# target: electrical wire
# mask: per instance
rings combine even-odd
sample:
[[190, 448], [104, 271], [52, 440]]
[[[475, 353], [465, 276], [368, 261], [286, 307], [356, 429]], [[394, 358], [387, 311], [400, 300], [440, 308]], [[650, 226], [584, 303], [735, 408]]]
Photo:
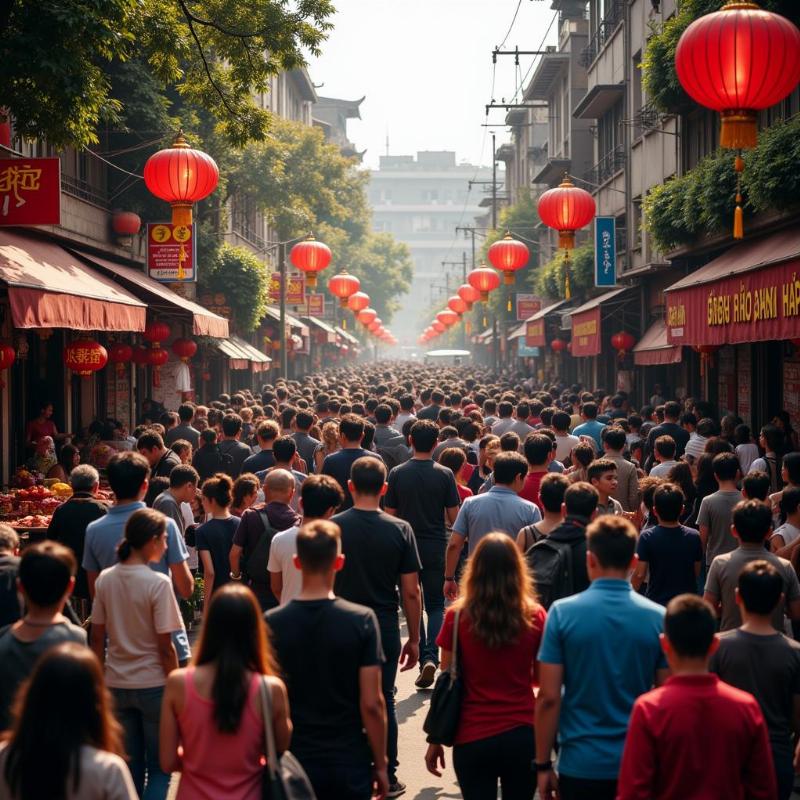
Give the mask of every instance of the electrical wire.
[[84, 148], [84, 151], [111, 167], [131, 177], [142, 180], [143, 176], [129, 171], [121, 167], [106, 159], [102, 156], [88, 148]]
[[[538, 62], [538, 57], [534, 57], [527, 71], [517, 87], [514, 95], [511, 100], [512, 104], [517, 98], [520, 91], [524, 89], [525, 82], [528, 78], [534, 67]], [[542, 50], [555, 21], [559, 17], [559, 12], [556, 10], [547, 28], [540, 44], [536, 49], [538, 50]]]
[[497, 49], [501, 49], [506, 43], [513, 29], [515, 24], [522, 4], [522, 0], [518, 0], [517, 6], [508, 29], [502, 41]]

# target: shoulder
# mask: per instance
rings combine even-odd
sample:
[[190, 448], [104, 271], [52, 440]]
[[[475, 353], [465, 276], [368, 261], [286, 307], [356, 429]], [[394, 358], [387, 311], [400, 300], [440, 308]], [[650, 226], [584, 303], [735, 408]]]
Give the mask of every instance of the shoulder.
[[645, 597], [637, 592], [630, 591], [630, 601], [633, 608], [643, 619], [649, 619], [657, 623], [660, 632], [666, 610], [664, 606], [660, 605]]

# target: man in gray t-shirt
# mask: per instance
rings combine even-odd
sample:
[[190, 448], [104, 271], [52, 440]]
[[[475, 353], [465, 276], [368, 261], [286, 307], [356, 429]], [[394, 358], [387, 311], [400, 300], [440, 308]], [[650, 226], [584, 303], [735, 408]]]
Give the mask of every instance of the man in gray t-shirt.
[[718, 491], [704, 498], [701, 503], [697, 519], [697, 525], [705, 552], [705, 563], [709, 567], [716, 556], [732, 551], [737, 547], [737, 542], [731, 532], [733, 508], [743, 499], [735, 483], [739, 473], [739, 461], [733, 453], [721, 453], [713, 458], [713, 471], [719, 486]]

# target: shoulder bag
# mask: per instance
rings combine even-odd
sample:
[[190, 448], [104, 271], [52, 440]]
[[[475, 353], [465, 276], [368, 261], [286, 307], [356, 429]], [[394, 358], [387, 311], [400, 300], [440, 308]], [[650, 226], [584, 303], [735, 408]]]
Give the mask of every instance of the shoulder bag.
[[317, 800], [309, 779], [300, 763], [288, 750], [279, 757], [277, 753], [272, 721], [271, 688], [265, 678], [260, 681], [260, 695], [262, 712], [264, 723], [267, 763], [263, 773], [262, 790], [262, 800]]
[[458, 668], [458, 634], [461, 609], [455, 611], [452, 657], [448, 670], [440, 673], [434, 687], [428, 712], [423, 727], [429, 743], [451, 746], [454, 742], [458, 729], [463, 696], [463, 681]]

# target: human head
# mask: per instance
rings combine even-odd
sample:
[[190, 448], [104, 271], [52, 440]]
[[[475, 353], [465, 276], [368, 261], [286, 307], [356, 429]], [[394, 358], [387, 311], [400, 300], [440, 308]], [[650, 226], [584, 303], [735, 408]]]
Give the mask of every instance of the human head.
[[608, 497], [613, 494], [617, 487], [617, 466], [615, 462], [609, 459], [604, 458], [595, 460], [587, 467], [587, 476], [590, 482], [598, 491], [600, 495]]
[[302, 571], [304, 575], [328, 575], [332, 578], [334, 572], [340, 570], [344, 564], [344, 557], [341, 552], [341, 532], [339, 526], [328, 520], [315, 520], [301, 526], [296, 539], [296, 547], [295, 566]]
[[268, 449], [271, 444], [280, 436], [280, 428], [277, 422], [273, 420], [265, 420], [260, 423], [256, 431], [256, 435], [261, 449]]
[[564, 475], [559, 473], [548, 473], [541, 481], [539, 491], [540, 501], [543, 508], [546, 512], [557, 513], [562, 512], [565, 494], [570, 485], [568, 478]]
[[697, 595], [683, 594], [672, 599], [667, 606], [664, 622], [664, 632], [662, 636], [662, 646], [671, 667], [677, 662], [688, 661], [705, 663], [718, 645], [714, 612], [709, 604]]
[[657, 460], [664, 461], [669, 461], [674, 460], [676, 449], [676, 443], [672, 436], [667, 435], [663, 435], [656, 438], [654, 444], [654, 448]]
[[67, 474], [71, 474], [71, 471], [80, 464], [80, 451], [74, 445], [66, 444], [61, 448], [61, 452], [59, 455], [59, 462], [62, 466]]
[[634, 564], [637, 535], [635, 527], [625, 517], [612, 515], [602, 515], [589, 524], [586, 530], [587, 548], [587, 566], [589, 577], [593, 580], [599, 577], [613, 575], [625, 578]]
[[119, 561], [124, 562], [135, 552], [140, 554], [145, 561], [152, 562], [160, 560], [166, 549], [166, 537], [167, 519], [165, 515], [153, 509], [147, 508], [135, 511], [129, 518], [125, 526], [123, 539], [117, 547]]
[[207, 428], [201, 432], [201, 437], [202, 446], [212, 447], [216, 445], [218, 436], [216, 430], [213, 428]]
[[243, 473], [233, 482], [232, 505], [237, 511], [242, 511], [252, 505], [256, 500], [260, 486], [258, 478], [253, 473]]
[[766, 539], [772, 528], [772, 513], [769, 505], [761, 501], [755, 500], [742, 500], [734, 507], [732, 515], [732, 530], [735, 536], [745, 543], [761, 543]]
[[712, 466], [714, 475], [718, 483], [735, 481], [740, 469], [738, 458], [732, 453], [720, 453], [713, 458]]
[[681, 407], [679, 403], [675, 401], [669, 401], [664, 404], [664, 419], [671, 422], [677, 423], [681, 412]]
[[364, 435], [365, 423], [363, 419], [353, 414], [347, 414], [342, 417], [339, 424], [339, 433], [342, 444], [352, 446], [361, 444]]
[[288, 505], [293, 497], [296, 486], [295, 479], [291, 472], [285, 469], [273, 468], [265, 476], [263, 485], [266, 502], [269, 503], [274, 502]]
[[223, 473], [217, 473], [204, 482], [201, 490], [205, 511], [211, 512], [214, 508], [214, 503], [218, 509], [226, 509], [230, 507], [233, 499], [233, 483], [230, 477]]
[[195, 409], [193, 405], [189, 403], [182, 403], [178, 409], [178, 415], [181, 422], [187, 424], [191, 422], [195, 413]]
[[411, 444], [416, 454], [428, 454], [435, 448], [439, 433], [439, 427], [432, 420], [419, 420], [413, 423], [410, 432]]
[[544, 468], [553, 460], [553, 448], [551, 439], [543, 434], [531, 433], [525, 438], [524, 449], [524, 454], [529, 466]]
[[770, 490], [771, 481], [769, 475], [765, 472], [758, 470], [747, 473], [742, 480], [742, 496], [747, 499], [766, 501]]
[[795, 486], [800, 486], [800, 452], [790, 452], [783, 457], [782, 466], [782, 476], [785, 483]]
[[302, 484], [301, 491], [301, 506], [305, 520], [322, 518], [326, 519], [333, 515], [344, 501], [344, 495], [338, 482], [330, 476], [324, 475], [309, 475]]
[[199, 482], [199, 476], [196, 470], [190, 464], [179, 464], [172, 469], [169, 476], [169, 483], [170, 491], [175, 498], [177, 502], [185, 502], [190, 503], [195, 495], [197, 486]]
[[277, 438], [273, 445], [273, 453], [276, 464], [291, 464], [295, 457], [297, 450], [296, 442], [290, 435], [285, 435]]
[[349, 488], [353, 496], [369, 497], [373, 498], [382, 496], [386, 491], [386, 467], [381, 460], [373, 456], [365, 456], [356, 460], [351, 467], [351, 476], [349, 482]]
[[34, 544], [26, 548], [20, 560], [18, 575], [18, 585], [28, 605], [48, 609], [60, 609], [66, 599], [71, 593], [74, 586], [77, 569], [77, 562], [71, 549], [54, 542], [48, 541]]
[[587, 442], [581, 442], [572, 449], [570, 456], [573, 465], [587, 468], [595, 458], [595, 450], [593, 446]]
[[737, 604], [747, 612], [754, 615], [765, 617], [769, 617], [783, 597], [783, 578], [774, 565], [765, 560], [756, 560], [746, 564], [739, 574], [736, 595]]
[[236, 413], [226, 413], [222, 419], [222, 432], [224, 437], [230, 439], [235, 439], [240, 436], [242, 428], [242, 418]]
[[15, 555], [19, 549], [19, 537], [15, 530], [9, 525], [4, 523], [0, 523], [0, 553]]
[[565, 434], [568, 432], [571, 421], [570, 415], [563, 411], [556, 411], [551, 418], [551, 425], [557, 433]]
[[601, 433], [601, 439], [604, 445], [604, 449], [608, 452], [619, 453], [624, 449], [626, 442], [626, 436], [625, 432], [622, 428], [614, 426], [606, 426]]
[[466, 455], [463, 449], [459, 447], [451, 447], [444, 450], [439, 456], [438, 460], [441, 465], [450, 469], [455, 477], [458, 478], [466, 462]]
[[109, 484], [117, 502], [143, 499], [147, 489], [150, 465], [146, 457], [137, 453], [125, 452], [114, 455], [109, 461], [106, 472]]
[[296, 430], [302, 432], [308, 432], [314, 422], [313, 414], [308, 411], [303, 410], [299, 410], [295, 416], [293, 422], [293, 424]]
[[682, 491], [677, 485], [668, 482], [662, 484], [656, 488], [653, 494], [653, 504], [654, 510], [660, 523], [674, 523], [678, 522], [684, 505], [685, 499]]
[[781, 448], [783, 440], [782, 432], [774, 425], [763, 425], [760, 431], [759, 444], [767, 453], [773, 453], [778, 452]]
[[139, 454], [145, 457], [150, 467], [155, 467], [164, 454], [165, 450], [163, 439], [160, 434], [152, 430], [148, 430], [141, 435], [137, 441], [137, 450]]
[[597, 417], [598, 409], [597, 404], [593, 402], [587, 402], [582, 405], [581, 410], [581, 415], [584, 419], [588, 420], [592, 420]]
[[182, 464], [190, 465], [192, 458], [192, 446], [190, 442], [186, 440], [180, 439], [173, 442], [171, 446], [172, 451], [178, 455]]
[[516, 452], [501, 452], [495, 457], [493, 470], [494, 480], [496, 485], [511, 489], [518, 493], [522, 490], [525, 477], [528, 471], [528, 466], [525, 458]]
[[796, 486], [789, 486], [783, 490], [781, 494], [780, 507], [781, 512], [788, 520], [794, 524], [798, 521], [798, 510], [800, 507], [800, 487]]
[[99, 473], [94, 467], [88, 464], [81, 464], [74, 468], [69, 476], [69, 482], [74, 492], [93, 492], [99, 485]]
[[374, 412], [374, 416], [377, 424], [386, 425], [392, 420], [392, 409], [387, 403], [379, 403]]

